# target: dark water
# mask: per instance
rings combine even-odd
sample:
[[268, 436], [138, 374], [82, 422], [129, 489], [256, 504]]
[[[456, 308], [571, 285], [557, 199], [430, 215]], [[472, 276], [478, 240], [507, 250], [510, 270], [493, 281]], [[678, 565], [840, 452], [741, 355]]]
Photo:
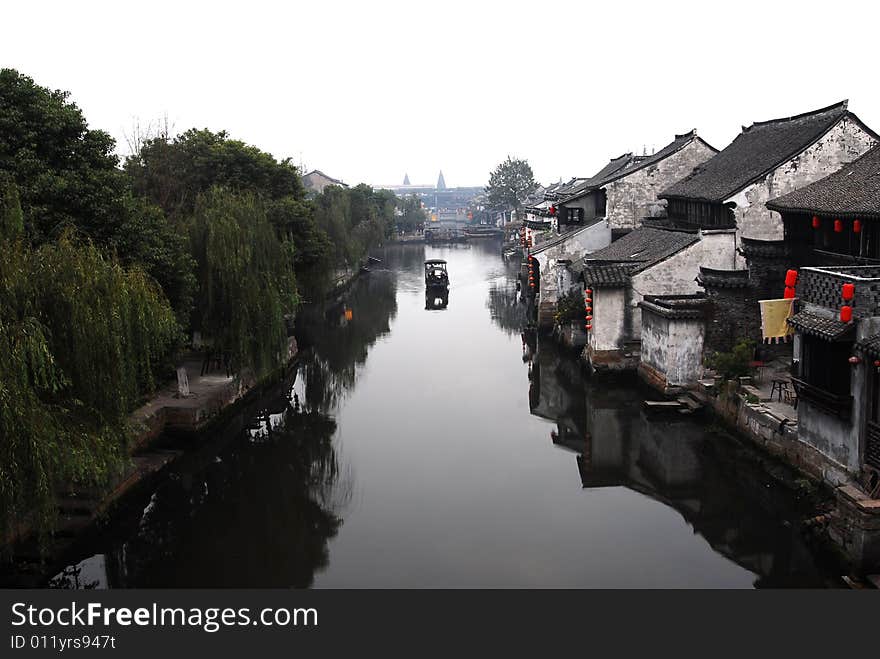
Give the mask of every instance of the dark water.
[[[109, 587], [234, 586], [275, 587], [703, 587], [820, 586], [831, 582], [795, 529], [807, 511], [742, 454], [742, 448], [692, 418], [646, 418], [640, 404], [644, 395], [633, 383], [592, 382], [581, 375], [575, 361], [550, 343], [526, 343], [521, 332], [525, 314], [514, 287], [515, 267], [502, 263], [497, 242], [445, 248], [413, 246], [384, 249], [380, 267], [335, 302], [305, 311], [299, 321], [303, 359], [295, 380], [194, 447], [163, 481], [95, 537], [53, 585]], [[447, 258], [451, 283], [448, 300], [426, 300], [422, 272], [423, 260]]]

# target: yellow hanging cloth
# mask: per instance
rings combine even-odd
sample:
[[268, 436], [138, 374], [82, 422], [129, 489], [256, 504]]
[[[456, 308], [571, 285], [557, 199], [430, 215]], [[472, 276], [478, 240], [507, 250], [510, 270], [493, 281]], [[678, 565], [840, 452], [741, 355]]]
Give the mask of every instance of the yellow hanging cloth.
[[783, 299], [759, 300], [761, 315], [763, 342], [769, 343], [785, 342], [794, 332], [793, 328], [785, 321], [792, 315], [794, 298]]

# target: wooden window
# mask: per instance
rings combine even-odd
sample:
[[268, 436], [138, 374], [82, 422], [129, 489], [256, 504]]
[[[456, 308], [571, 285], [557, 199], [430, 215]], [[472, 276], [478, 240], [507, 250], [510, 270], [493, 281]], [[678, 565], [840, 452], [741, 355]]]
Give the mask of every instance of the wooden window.
[[852, 342], [829, 342], [814, 336], [803, 335], [801, 370], [801, 376], [804, 381], [817, 388], [838, 396], [849, 396], [851, 367], [848, 360], [852, 353]]

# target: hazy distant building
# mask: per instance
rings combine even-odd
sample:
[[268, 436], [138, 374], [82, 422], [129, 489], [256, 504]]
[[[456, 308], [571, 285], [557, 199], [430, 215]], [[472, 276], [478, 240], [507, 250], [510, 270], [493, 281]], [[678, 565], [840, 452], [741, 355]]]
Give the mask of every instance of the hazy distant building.
[[318, 194], [322, 193], [325, 187], [332, 185], [336, 185], [347, 189], [348, 185], [342, 181], [328, 176], [319, 170], [313, 170], [303, 177], [303, 183], [307, 190], [312, 191]]
[[441, 170], [439, 174], [439, 176], [437, 184], [437, 190], [444, 190], [446, 189], [446, 185], [444, 177], [442, 170]]
[[411, 185], [410, 180], [407, 173], [406, 173], [403, 181], [403, 185], [405, 186], [409, 186]]

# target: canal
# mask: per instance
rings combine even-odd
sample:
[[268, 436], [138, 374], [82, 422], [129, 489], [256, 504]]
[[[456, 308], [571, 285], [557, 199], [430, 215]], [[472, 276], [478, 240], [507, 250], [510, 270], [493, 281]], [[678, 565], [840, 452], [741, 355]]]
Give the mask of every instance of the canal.
[[[375, 254], [383, 261], [335, 301], [305, 309], [298, 320], [301, 360], [293, 380], [215, 430], [174, 465], [170, 473], [112, 519], [50, 584], [57, 587], [706, 587], [823, 586], [833, 583], [833, 569], [818, 560], [798, 529], [809, 507], [757, 465], [750, 451], [694, 416], [648, 417], [641, 407], [645, 394], [634, 381], [591, 381], [564, 350], [523, 333], [525, 314], [516, 289], [516, 265], [503, 262], [497, 241], [445, 247], [417, 245], [390, 247]], [[448, 300], [426, 300], [422, 262], [427, 258], [447, 258], [451, 282]]]

